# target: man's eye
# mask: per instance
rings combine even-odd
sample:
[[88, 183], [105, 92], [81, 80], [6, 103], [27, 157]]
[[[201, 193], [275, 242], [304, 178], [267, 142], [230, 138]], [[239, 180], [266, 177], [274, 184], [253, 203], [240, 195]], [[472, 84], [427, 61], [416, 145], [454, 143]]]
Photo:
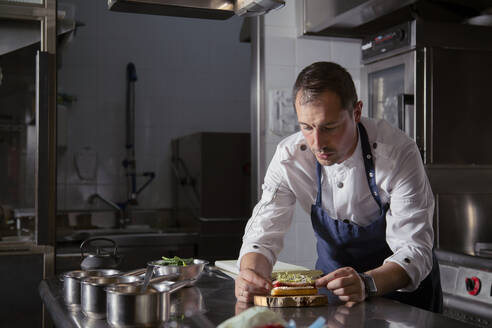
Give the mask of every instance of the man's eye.
[[306, 131], [308, 131], [312, 130], [312, 127], [306, 126], [301, 126], [302, 129]]
[[330, 132], [334, 131], [337, 127], [323, 127], [320, 129], [324, 132]]

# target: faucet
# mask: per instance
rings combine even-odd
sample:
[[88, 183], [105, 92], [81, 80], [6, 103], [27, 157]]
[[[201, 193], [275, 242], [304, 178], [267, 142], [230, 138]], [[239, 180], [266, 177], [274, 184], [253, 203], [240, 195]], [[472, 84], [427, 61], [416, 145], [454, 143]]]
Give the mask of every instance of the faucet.
[[110, 207], [111, 207], [116, 210], [117, 210], [120, 215], [118, 227], [120, 228], [124, 228], [124, 226], [127, 220], [125, 208], [121, 206], [110, 200], [106, 199], [97, 193], [94, 194], [92, 194], [88, 199], [88, 204], [93, 204], [95, 199], [97, 198]]

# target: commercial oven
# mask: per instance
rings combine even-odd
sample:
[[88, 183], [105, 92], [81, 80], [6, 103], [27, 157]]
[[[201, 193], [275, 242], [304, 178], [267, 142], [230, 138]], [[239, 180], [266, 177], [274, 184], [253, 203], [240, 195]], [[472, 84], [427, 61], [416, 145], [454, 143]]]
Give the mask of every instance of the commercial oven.
[[492, 327], [492, 212], [492, 130], [490, 126], [492, 119], [489, 96], [492, 85], [492, 28], [459, 24], [432, 23], [419, 20], [413, 20], [393, 27], [365, 38], [361, 44], [363, 66], [362, 99], [367, 99], [367, 113], [370, 117], [386, 119], [394, 126], [399, 128], [415, 141], [421, 153], [436, 201], [434, 220], [436, 252], [440, 263], [446, 315], [483, 327]]
[[488, 125], [492, 118], [492, 112], [484, 110], [490, 106], [486, 95], [490, 92], [492, 69], [492, 28], [488, 27], [459, 24], [450, 24], [413, 20], [388, 29], [364, 39], [361, 43], [363, 67], [363, 98], [367, 98], [368, 113], [370, 117], [384, 118], [404, 131], [415, 140], [427, 165], [492, 165], [492, 153], [484, 150], [492, 148], [492, 134], [489, 130]]

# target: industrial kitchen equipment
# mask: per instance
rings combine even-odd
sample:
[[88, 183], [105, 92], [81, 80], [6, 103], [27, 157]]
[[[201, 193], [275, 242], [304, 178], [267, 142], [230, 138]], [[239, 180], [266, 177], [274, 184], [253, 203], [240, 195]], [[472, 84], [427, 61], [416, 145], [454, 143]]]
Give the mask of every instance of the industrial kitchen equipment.
[[444, 298], [445, 313], [457, 319], [484, 327], [492, 326], [492, 316], [490, 312], [492, 297], [490, 290], [492, 259], [489, 252], [478, 246], [492, 243], [492, 222], [489, 218], [492, 208], [492, 154], [489, 150], [492, 146], [492, 131], [488, 126], [492, 119], [487, 96], [491, 89], [492, 63], [492, 28], [462, 24], [451, 24], [413, 20], [387, 29], [363, 39], [361, 45], [363, 66], [362, 83], [362, 99], [367, 98], [368, 116], [378, 118], [383, 118], [402, 130], [415, 141], [421, 153], [436, 201], [434, 221], [436, 254], [440, 263]]

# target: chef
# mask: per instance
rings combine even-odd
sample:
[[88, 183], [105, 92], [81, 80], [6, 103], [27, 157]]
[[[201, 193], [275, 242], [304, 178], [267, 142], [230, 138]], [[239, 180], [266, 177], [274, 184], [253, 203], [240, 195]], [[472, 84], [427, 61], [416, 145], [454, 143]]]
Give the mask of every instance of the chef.
[[322, 270], [325, 275], [315, 281], [318, 287], [324, 287], [345, 302], [360, 302], [372, 296], [381, 295], [434, 312], [441, 312], [442, 298], [437, 261], [433, 253], [433, 235], [432, 220], [434, 208], [434, 199], [423, 165], [419, 151], [414, 141], [384, 120], [377, 120], [361, 117], [362, 102], [358, 101], [354, 83], [349, 73], [340, 65], [329, 62], [317, 62], [302, 70], [296, 80], [293, 92], [300, 131], [286, 138], [279, 143], [264, 179], [262, 196], [246, 226], [239, 258], [240, 272], [235, 284], [235, 294], [239, 302], [251, 302], [255, 294], [268, 294], [272, 286], [269, 278], [274, 264], [283, 246], [283, 239], [291, 224], [296, 202], [311, 216], [311, 221], [317, 241], [317, 255], [316, 269]]

